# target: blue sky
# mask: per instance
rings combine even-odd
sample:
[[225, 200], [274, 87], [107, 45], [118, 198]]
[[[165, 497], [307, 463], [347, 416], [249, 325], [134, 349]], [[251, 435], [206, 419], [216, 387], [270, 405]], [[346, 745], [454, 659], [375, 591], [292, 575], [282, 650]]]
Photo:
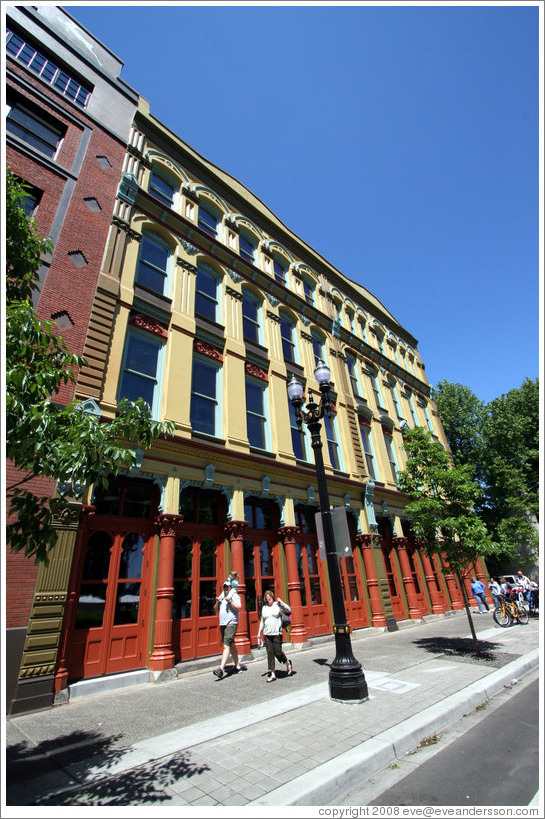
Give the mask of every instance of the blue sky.
[[444, 380], [465, 384], [486, 402], [539, 375], [540, 266], [539, 163], [539, 10], [537, 5], [337, 5], [194, 4], [87, 3], [63, 7], [125, 62], [121, 77], [151, 102], [151, 112], [193, 148], [244, 184], [296, 233], [348, 277], [358, 281], [376, 295], [403, 326], [417, 338], [431, 385]]

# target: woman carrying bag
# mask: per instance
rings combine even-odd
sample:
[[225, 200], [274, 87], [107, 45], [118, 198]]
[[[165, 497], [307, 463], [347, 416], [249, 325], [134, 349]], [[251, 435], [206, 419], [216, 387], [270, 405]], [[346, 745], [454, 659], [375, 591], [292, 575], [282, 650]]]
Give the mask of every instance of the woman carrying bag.
[[282, 613], [291, 613], [291, 608], [278, 597], [275, 603], [273, 592], [267, 590], [264, 595], [264, 600], [258, 632], [257, 639], [259, 647], [263, 645], [263, 636], [268, 658], [268, 670], [267, 683], [276, 680], [275, 669], [275, 658], [286, 665], [288, 677], [293, 672], [292, 663], [287, 658], [282, 648]]

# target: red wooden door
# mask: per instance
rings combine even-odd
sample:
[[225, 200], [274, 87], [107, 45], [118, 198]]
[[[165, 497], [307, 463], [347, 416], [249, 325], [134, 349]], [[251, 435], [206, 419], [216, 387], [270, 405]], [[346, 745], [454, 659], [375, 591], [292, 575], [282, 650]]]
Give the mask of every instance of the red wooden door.
[[407, 550], [407, 555], [409, 560], [414, 587], [419, 608], [422, 615], [432, 613], [424, 591], [426, 582], [425, 578], [420, 571], [414, 546], [409, 543]]
[[364, 602], [364, 597], [361, 578], [359, 572], [356, 572], [355, 559], [351, 556], [340, 558], [339, 564], [345, 609], [348, 624], [354, 629], [366, 627], [368, 624], [367, 609]]
[[223, 563], [224, 539], [221, 532], [221, 527], [214, 526], [184, 525], [184, 534], [175, 544], [174, 589], [173, 616], [173, 649], [177, 661], [212, 655], [221, 651], [221, 645], [218, 615], [214, 611], [214, 601], [220, 590], [223, 578], [217, 575]]
[[150, 567], [155, 538], [155, 529], [150, 521], [139, 519], [115, 519], [97, 516], [90, 525], [80, 558], [77, 605], [67, 651], [70, 679], [86, 678], [147, 667], [147, 654]]
[[317, 536], [308, 533], [300, 536], [300, 540], [296, 545], [296, 552], [300, 574], [304, 624], [309, 637], [324, 634], [331, 632], [331, 620], [328, 603], [327, 588], [323, 563], [319, 555]]

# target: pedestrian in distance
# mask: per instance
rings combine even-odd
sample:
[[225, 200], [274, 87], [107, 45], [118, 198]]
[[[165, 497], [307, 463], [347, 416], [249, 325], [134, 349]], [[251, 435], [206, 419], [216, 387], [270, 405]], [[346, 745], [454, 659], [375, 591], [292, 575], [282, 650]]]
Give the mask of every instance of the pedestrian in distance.
[[282, 612], [291, 613], [291, 608], [278, 597], [275, 602], [273, 592], [268, 589], [264, 595], [264, 599], [257, 637], [258, 646], [262, 647], [264, 637], [264, 642], [267, 653], [268, 665], [267, 683], [276, 680], [275, 667], [275, 658], [286, 665], [288, 677], [293, 673], [292, 663], [286, 656], [282, 648]]
[[478, 613], [481, 614], [483, 613], [483, 604], [487, 611], [491, 610], [490, 609], [488, 603], [486, 600], [486, 589], [483, 583], [477, 579], [473, 576], [471, 580], [471, 592], [472, 596], [476, 599], [478, 607]]
[[501, 604], [501, 588], [499, 578], [495, 577], [489, 582], [489, 589], [493, 599], [495, 608], [498, 608]]
[[214, 606], [215, 613], [219, 613], [219, 623], [223, 649], [220, 666], [213, 670], [213, 674], [220, 679], [224, 676], [226, 665], [230, 654], [233, 660], [235, 674], [247, 669], [240, 664], [238, 652], [235, 643], [235, 637], [238, 625], [238, 619], [241, 606], [240, 597], [236, 589], [232, 588], [230, 579], [226, 579], [223, 584], [223, 589], [221, 593], [216, 599]]
[[516, 575], [515, 579], [519, 588], [522, 590], [524, 598], [528, 607], [532, 606], [531, 605], [531, 582], [528, 577], [523, 574], [521, 570], [519, 570]]

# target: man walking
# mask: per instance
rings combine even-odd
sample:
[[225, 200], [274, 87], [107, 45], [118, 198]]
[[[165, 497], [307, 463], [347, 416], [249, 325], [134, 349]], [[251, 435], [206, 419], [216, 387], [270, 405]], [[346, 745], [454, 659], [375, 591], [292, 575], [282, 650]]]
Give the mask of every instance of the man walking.
[[477, 602], [478, 608], [478, 613], [481, 614], [483, 613], [483, 603], [487, 611], [491, 610], [486, 600], [486, 589], [483, 583], [477, 579], [473, 576], [471, 580], [471, 590], [472, 596], [474, 596]]
[[217, 597], [214, 605], [214, 609], [217, 614], [219, 610], [219, 621], [221, 637], [223, 645], [223, 651], [220, 666], [213, 670], [213, 674], [220, 679], [224, 676], [226, 664], [231, 653], [235, 666], [235, 674], [246, 669], [240, 664], [239, 659], [238, 651], [235, 644], [235, 636], [238, 625], [238, 618], [241, 607], [240, 597], [236, 589], [231, 587], [231, 581], [228, 579], [223, 582], [223, 590], [219, 597]]

